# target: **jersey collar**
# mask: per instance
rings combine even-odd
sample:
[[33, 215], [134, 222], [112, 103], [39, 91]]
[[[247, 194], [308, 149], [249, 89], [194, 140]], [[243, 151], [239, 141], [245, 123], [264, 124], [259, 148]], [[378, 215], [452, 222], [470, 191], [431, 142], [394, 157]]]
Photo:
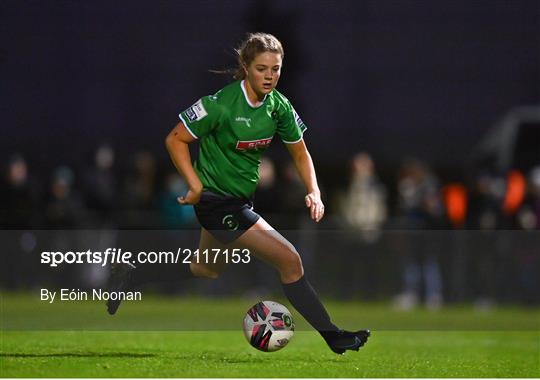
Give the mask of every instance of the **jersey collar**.
[[243, 80], [240, 82], [240, 86], [244, 95], [246, 101], [251, 108], [257, 108], [261, 107], [264, 103], [268, 94], [266, 94], [262, 101], [261, 101], [259, 105], [256, 105], [251, 102], [248, 96], [247, 92], [245, 88], [245, 80]]

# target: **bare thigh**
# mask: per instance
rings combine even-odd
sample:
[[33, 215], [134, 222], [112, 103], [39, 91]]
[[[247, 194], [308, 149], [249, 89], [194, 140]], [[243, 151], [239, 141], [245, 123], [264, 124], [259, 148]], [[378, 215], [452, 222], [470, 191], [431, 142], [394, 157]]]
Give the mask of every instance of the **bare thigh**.
[[254, 256], [276, 268], [279, 272], [282, 283], [288, 283], [295, 282], [303, 276], [303, 269], [300, 257], [294, 246], [261, 217], [252, 227], [237, 239], [235, 243], [239, 244], [243, 248], [247, 248], [252, 252]]
[[[205, 229], [201, 227], [201, 235], [199, 247], [199, 252], [203, 252], [206, 250], [218, 249], [222, 251], [226, 249], [239, 248], [247, 248], [254, 256], [278, 270], [280, 277], [282, 283], [291, 283], [296, 281], [302, 277], [304, 273], [301, 259], [294, 246], [261, 217], [254, 225], [234, 242], [229, 244], [225, 244], [220, 242], [216, 239]], [[201, 256], [198, 263], [193, 259], [190, 267], [193, 274], [200, 277], [217, 278], [227, 266], [225, 255], [219, 255], [214, 264], [214, 257], [210, 254], [210, 260], [206, 261], [204, 256]]]

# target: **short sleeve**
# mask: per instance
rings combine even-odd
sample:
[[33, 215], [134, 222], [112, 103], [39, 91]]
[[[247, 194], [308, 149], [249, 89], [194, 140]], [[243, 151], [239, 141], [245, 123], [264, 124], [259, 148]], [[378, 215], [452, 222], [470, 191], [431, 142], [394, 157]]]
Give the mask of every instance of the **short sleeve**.
[[193, 137], [199, 139], [211, 133], [214, 129], [218, 127], [221, 117], [221, 108], [217, 102], [217, 96], [205, 96], [197, 101], [197, 102], [187, 109], [179, 114], [180, 119]]
[[286, 102], [283, 107], [283, 111], [279, 113], [279, 117], [277, 123], [277, 132], [280, 137], [284, 143], [290, 143], [290, 144], [299, 142], [302, 138], [304, 132], [307, 128], [295, 110], [290, 102]]

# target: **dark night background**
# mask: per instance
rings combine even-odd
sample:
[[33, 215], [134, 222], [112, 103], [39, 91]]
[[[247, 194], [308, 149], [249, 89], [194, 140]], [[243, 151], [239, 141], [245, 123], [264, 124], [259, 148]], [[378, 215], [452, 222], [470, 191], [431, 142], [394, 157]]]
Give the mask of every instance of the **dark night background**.
[[[540, 0], [338, 1], [18, 1], [0, 1], [0, 176], [0, 228], [27, 229], [101, 228], [103, 236], [86, 238], [114, 247], [118, 240], [108, 230], [138, 228], [200, 229], [191, 207], [180, 207], [175, 198], [187, 190], [170, 161], [164, 145], [165, 137], [178, 121], [178, 114], [204, 95], [213, 94], [232, 79], [209, 71], [235, 67], [234, 50], [250, 31], [274, 33], [284, 44], [285, 58], [279, 89], [290, 99], [309, 128], [305, 138], [315, 162], [328, 213], [322, 224], [306, 223], [305, 188], [288, 171], [286, 150], [277, 139], [267, 154], [276, 160], [275, 178], [267, 174], [256, 195], [256, 209], [279, 230], [292, 230], [302, 235], [294, 243], [322, 282], [333, 277], [335, 284], [321, 290], [339, 295], [339, 287], [349, 288], [348, 269], [359, 275], [352, 279], [362, 297], [419, 296], [419, 279], [424, 272], [427, 307], [441, 307], [443, 299], [534, 303], [538, 305], [540, 202]], [[18, 239], [5, 251], [1, 284], [13, 289], [32, 285], [33, 278], [19, 276], [31, 256], [18, 255]], [[525, 127], [514, 125], [498, 137], [484, 155], [473, 154], [498, 122], [513, 109], [528, 106], [534, 115]], [[100, 163], [95, 149], [107, 142], [115, 158]], [[89, 284], [104, 282], [106, 272], [87, 272]], [[198, 232], [170, 235], [196, 244]], [[368, 158], [354, 156], [363, 150], [373, 155], [375, 171]], [[334, 235], [316, 234], [318, 228], [339, 231]], [[449, 229], [444, 235], [414, 232]], [[75, 271], [66, 274], [66, 282], [82, 276]], [[404, 308], [411, 299], [397, 297]], [[230, 280], [240, 290], [246, 285]], [[470, 229], [472, 234], [451, 234]], [[415, 230], [402, 236], [399, 230]], [[41, 267], [42, 276], [51, 275]], [[504, 234], [501, 230], [520, 230]]]
[[[83, 165], [98, 142], [111, 141], [122, 155], [145, 147], [165, 160], [164, 137], [177, 121], [176, 115], [203, 95], [213, 93], [230, 79], [207, 71], [235, 66], [232, 52], [248, 31], [270, 31], [283, 41], [286, 53], [280, 88], [292, 101], [310, 129], [306, 139], [316, 161], [323, 165], [340, 165], [358, 150], [368, 150], [380, 161], [391, 165], [411, 154], [438, 166], [460, 167], [486, 131], [511, 107], [540, 103], [540, 6], [538, 1], [444, 1], [132, 1], [1, 1], [1, 57], [2, 157], [16, 151], [25, 153], [31, 164], [48, 166], [63, 163]], [[281, 150], [274, 146], [270, 154], [279, 155]]]

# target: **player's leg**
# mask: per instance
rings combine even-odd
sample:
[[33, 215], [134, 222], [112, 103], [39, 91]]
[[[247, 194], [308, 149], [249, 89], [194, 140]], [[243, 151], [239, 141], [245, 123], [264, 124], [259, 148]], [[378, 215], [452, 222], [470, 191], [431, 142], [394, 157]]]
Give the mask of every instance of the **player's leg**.
[[281, 282], [285, 284], [294, 282], [300, 279], [304, 274], [302, 263], [300, 256], [293, 245], [274, 229], [261, 217], [247, 232], [240, 236], [236, 242], [244, 248], [248, 249], [258, 258], [276, 268], [280, 276]]
[[[134, 289], [133, 280], [133, 272], [136, 268], [133, 264], [129, 263], [124, 264], [115, 264], [111, 265], [109, 276], [106, 287], [108, 292], [117, 292], [130, 291]], [[121, 298], [116, 299], [111, 297], [106, 301], [107, 310], [110, 315], [114, 315], [117, 311], [121, 303]]]
[[199, 277], [204, 277], [214, 279], [218, 277], [222, 273], [226, 266], [225, 256], [221, 254], [229, 245], [220, 242], [215, 238], [206, 229], [201, 228], [198, 257], [192, 257], [191, 260], [190, 269], [194, 276]]
[[255, 256], [276, 268], [279, 273], [284, 292], [291, 303], [302, 315], [323, 337], [334, 352], [341, 354], [347, 349], [358, 350], [367, 340], [370, 334], [367, 330], [353, 332], [343, 331], [334, 325], [316, 293], [305, 276], [300, 256], [293, 245], [267, 223], [264, 219], [260, 218], [252, 227], [237, 240], [242, 246], [249, 249]]

